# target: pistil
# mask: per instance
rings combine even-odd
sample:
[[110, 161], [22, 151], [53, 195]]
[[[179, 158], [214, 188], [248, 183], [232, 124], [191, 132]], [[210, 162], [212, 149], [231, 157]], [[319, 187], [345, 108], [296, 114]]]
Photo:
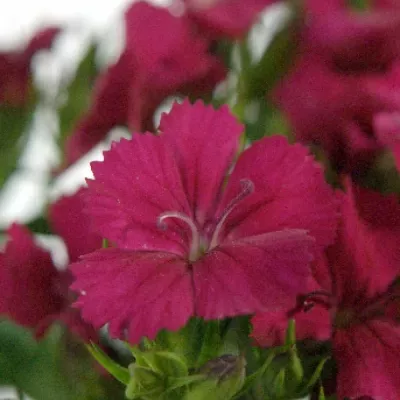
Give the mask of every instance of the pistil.
[[238, 204], [249, 195], [254, 192], [254, 184], [251, 180], [247, 179], [240, 180], [241, 190], [239, 194], [233, 199], [231, 201], [228, 205], [224, 210], [222, 214], [217, 221], [213, 234], [211, 239], [209, 248], [211, 249], [217, 246], [218, 242], [219, 236], [223, 227], [223, 225], [229, 215]]

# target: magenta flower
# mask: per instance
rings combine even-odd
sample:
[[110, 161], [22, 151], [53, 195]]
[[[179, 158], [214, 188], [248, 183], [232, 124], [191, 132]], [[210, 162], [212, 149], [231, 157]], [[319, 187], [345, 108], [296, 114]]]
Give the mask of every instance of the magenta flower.
[[[400, 367], [398, 361], [400, 353], [400, 328], [399, 324], [400, 288], [398, 280], [400, 268], [400, 206], [395, 196], [384, 196], [378, 193], [355, 186], [348, 179], [345, 184], [347, 193], [342, 196], [342, 216], [337, 239], [333, 246], [328, 247], [326, 261], [322, 257], [315, 265], [314, 273], [319, 283], [312, 286], [311, 292], [304, 296], [303, 311], [295, 315], [301, 339], [312, 333], [318, 339], [319, 328], [328, 332], [330, 328], [326, 325], [328, 312], [331, 317], [333, 352], [338, 366], [337, 387], [337, 399], [348, 398], [352, 399], [367, 398], [393, 400], [400, 398]], [[282, 317], [276, 313], [264, 313], [253, 318], [254, 331], [253, 336], [260, 345], [281, 344], [285, 327], [282, 323]]]
[[132, 131], [153, 130], [153, 116], [156, 109], [166, 97], [179, 94], [198, 96], [210, 93], [218, 82], [225, 78], [226, 70], [221, 60], [209, 52], [210, 42], [199, 33], [186, 15], [178, 17], [173, 15], [166, 9], [153, 6], [144, 2], [136, 2], [125, 13], [126, 29], [126, 46], [119, 60], [102, 74], [96, 82], [91, 107], [79, 123], [74, 132], [67, 142], [66, 165], [73, 163], [107, 135], [112, 128], [118, 125], [128, 126]]
[[[37, 337], [41, 337], [53, 322], [61, 322], [68, 327], [70, 331], [82, 339], [97, 341], [97, 336], [93, 328], [83, 321], [76, 309], [71, 308], [72, 294], [69, 290], [72, 278], [69, 271], [60, 271], [54, 266], [50, 254], [35, 243], [32, 235], [27, 229], [20, 225], [14, 224], [8, 230], [9, 240], [6, 244], [4, 252], [0, 253], [0, 316], [5, 316], [24, 326], [34, 329]], [[79, 197], [76, 195], [63, 198], [51, 206], [50, 213], [51, 221], [57, 232], [65, 239], [71, 260], [75, 260], [82, 253], [101, 247], [101, 238], [89, 233], [87, 217], [82, 214]]]
[[383, 90], [377, 91], [372, 88], [367, 77], [362, 79], [358, 77], [343, 75], [328, 68], [318, 57], [308, 56], [299, 60], [295, 68], [275, 89], [273, 95], [276, 102], [287, 115], [297, 139], [302, 142], [320, 145], [326, 152], [335, 167], [341, 171], [360, 171], [371, 163], [383, 146], [378, 140], [374, 132], [373, 120], [375, 115], [385, 110], [393, 109], [396, 105], [382, 97]]
[[381, 72], [388, 68], [398, 58], [400, 47], [400, 17], [398, 4], [380, 4], [374, 0], [367, 12], [353, 12], [347, 0], [337, 0], [321, 2], [317, 0], [307, 0], [305, 3], [307, 23], [302, 34], [302, 46], [322, 58], [333, 69], [342, 73]]
[[77, 281], [71, 287], [80, 293], [78, 304], [84, 318], [98, 327], [108, 323], [111, 336], [128, 338], [130, 342], [137, 343], [143, 335], [153, 339], [161, 328], [175, 330], [185, 325], [191, 316], [214, 319], [285, 307], [292, 303], [309, 277], [309, 263], [312, 257], [311, 251], [317, 251], [332, 242], [336, 218], [335, 203], [331, 189], [324, 181], [321, 169], [300, 145], [290, 146], [283, 137], [269, 138], [258, 142], [242, 153], [228, 179], [228, 174], [238, 149], [238, 141], [243, 128], [224, 107], [216, 111], [199, 101], [194, 104], [175, 104], [169, 114], [162, 117], [159, 136], [135, 134], [132, 140], [123, 140], [104, 153], [104, 162], [91, 163], [95, 179], [88, 181], [89, 188], [86, 198], [87, 211], [99, 233], [113, 242], [116, 248], [100, 250], [85, 256], [71, 267]]
[[269, 5], [277, 1], [275, 0], [183, 0], [187, 9], [188, 13], [200, 27], [204, 33], [214, 38], [224, 37], [237, 38], [245, 36], [253, 23], [255, 23], [261, 12]]
[[400, 398], [400, 369], [399, 362], [400, 336], [398, 300], [400, 293], [398, 284], [394, 283], [400, 271], [400, 207], [396, 196], [383, 196], [378, 193], [352, 186], [348, 181], [346, 194], [342, 207], [342, 223], [336, 243], [328, 251], [328, 259], [331, 271], [332, 281], [333, 304], [335, 308], [333, 341], [334, 354], [338, 365], [337, 398], [366, 396], [378, 399], [393, 400]]
[[14, 224], [7, 231], [10, 239], [6, 244], [4, 252], [0, 253], [0, 315], [10, 317], [18, 323], [34, 329], [48, 316], [58, 312], [62, 306], [63, 300], [59, 291], [58, 282], [61, 275], [53, 265], [50, 254], [39, 247], [34, 243], [33, 238], [29, 231], [20, 225]]

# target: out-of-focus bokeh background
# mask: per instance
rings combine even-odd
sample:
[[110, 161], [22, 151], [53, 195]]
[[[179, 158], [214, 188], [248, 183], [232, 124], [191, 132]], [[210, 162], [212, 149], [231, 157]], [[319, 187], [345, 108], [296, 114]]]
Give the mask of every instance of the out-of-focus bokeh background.
[[[0, 17], [0, 51], [13, 51], [23, 47], [36, 31], [47, 26], [60, 26], [63, 30], [56, 40], [51, 51], [43, 50], [36, 55], [33, 61], [33, 74], [37, 84], [50, 103], [56, 89], [67, 84], [92, 41], [99, 43], [97, 62], [102, 65], [112, 62], [118, 55], [122, 46], [123, 31], [122, 14], [124, 10], [131, 2], [127, 0], [100, 3], [94, 0], [70, 1], [66, 2], [43, 0], [32, 2], [17, 0], [3, 5]], [[34, 120], [29, 129], [29, 141], [22, 153], [19, 168], [6, 183], [0, 195], [0, 226], [4, 227], [14, 220], [25, 222], [39, 212], [44, 203], [44, 198], [50, 170], [58, 164], [58, 157], [55, 139], [57, 132], [56, 115], [43, 105], [36, 111]], [[95, 158], [102, 152], [97, 148], [85, 161], [55, 184], [54, 190], [50, 195], [57, 196], [64, 191], [73, 190], [90, 171], [87, 160]], [[0, 129], [0, 141], [5, 139], [4, 124]], [[157, 0], [155, 4], [165, 4], [167, 1]]]

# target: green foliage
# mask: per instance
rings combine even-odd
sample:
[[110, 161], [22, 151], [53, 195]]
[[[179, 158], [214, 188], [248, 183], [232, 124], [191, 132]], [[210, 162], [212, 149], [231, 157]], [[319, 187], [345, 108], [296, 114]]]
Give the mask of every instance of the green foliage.
[[74, 338], [66, 336], [64, 329], [58, 325], [54, 325], [42, 340], [37, 341], [33, 336], [31, 331], [7, 320], [1, 320], [0, 325], [0, 384], [14, 386], [34, 399], [47, 400], [77, 400], [95, 400], [105, 399], [103, 390], [100, 384], [99, 375], [93, 367], [93, 363], [80, 343], [76, 342]]
[[59, 109], [60, 134], [59, 139], [59, 143], [62, 149], [66, 139], [72, 132], [78, 121], [89, 107], [91, 100], [94, 81], [97, 74], [97, 69], [95, 60], [96, 52], [96, 47], [91, 45], [86, 55], [81, 62], [77, 70], [74, 78], [67, 89], [67, 100]]
[[249, 66], [244, 72], [244, 81], [243, 86], [245, 89], [245, 96], [248, 101], [254, 98], [260, 98], [264, 97], [266, 93], [274, 87], [277, 81], [285, 75], [291, 65], [296, 54], [298, 33], [303, 19], [301, 10], [296, 3], [293, 3], [291, 14], [286, 23], [282, 28], [275, 36], [258, 63]]
[[26, 135], [26, 131], [32, 119], [34, 108], [34, 101], [32, 100], [26, 107], [14, 107], [0, 106], [0, 188], [1, 188], [11, 173], [16, 169], [18, 160], [24, 145], [24, 139]]

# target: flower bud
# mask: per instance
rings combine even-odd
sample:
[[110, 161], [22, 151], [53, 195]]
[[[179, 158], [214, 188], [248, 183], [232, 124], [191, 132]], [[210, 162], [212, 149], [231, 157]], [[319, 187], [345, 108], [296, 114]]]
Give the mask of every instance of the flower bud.
[[189, 390], [184, 400], [199, 400], [203, 399], [212, 400], [227, 400], [232, 398], [242, 387], [244, 383], [245, 373], [245, 361], [244, 357], [231, 355], [227, 354], [207, 362], [198, 372], [204, 376], [204, 380], [197, 383]]

